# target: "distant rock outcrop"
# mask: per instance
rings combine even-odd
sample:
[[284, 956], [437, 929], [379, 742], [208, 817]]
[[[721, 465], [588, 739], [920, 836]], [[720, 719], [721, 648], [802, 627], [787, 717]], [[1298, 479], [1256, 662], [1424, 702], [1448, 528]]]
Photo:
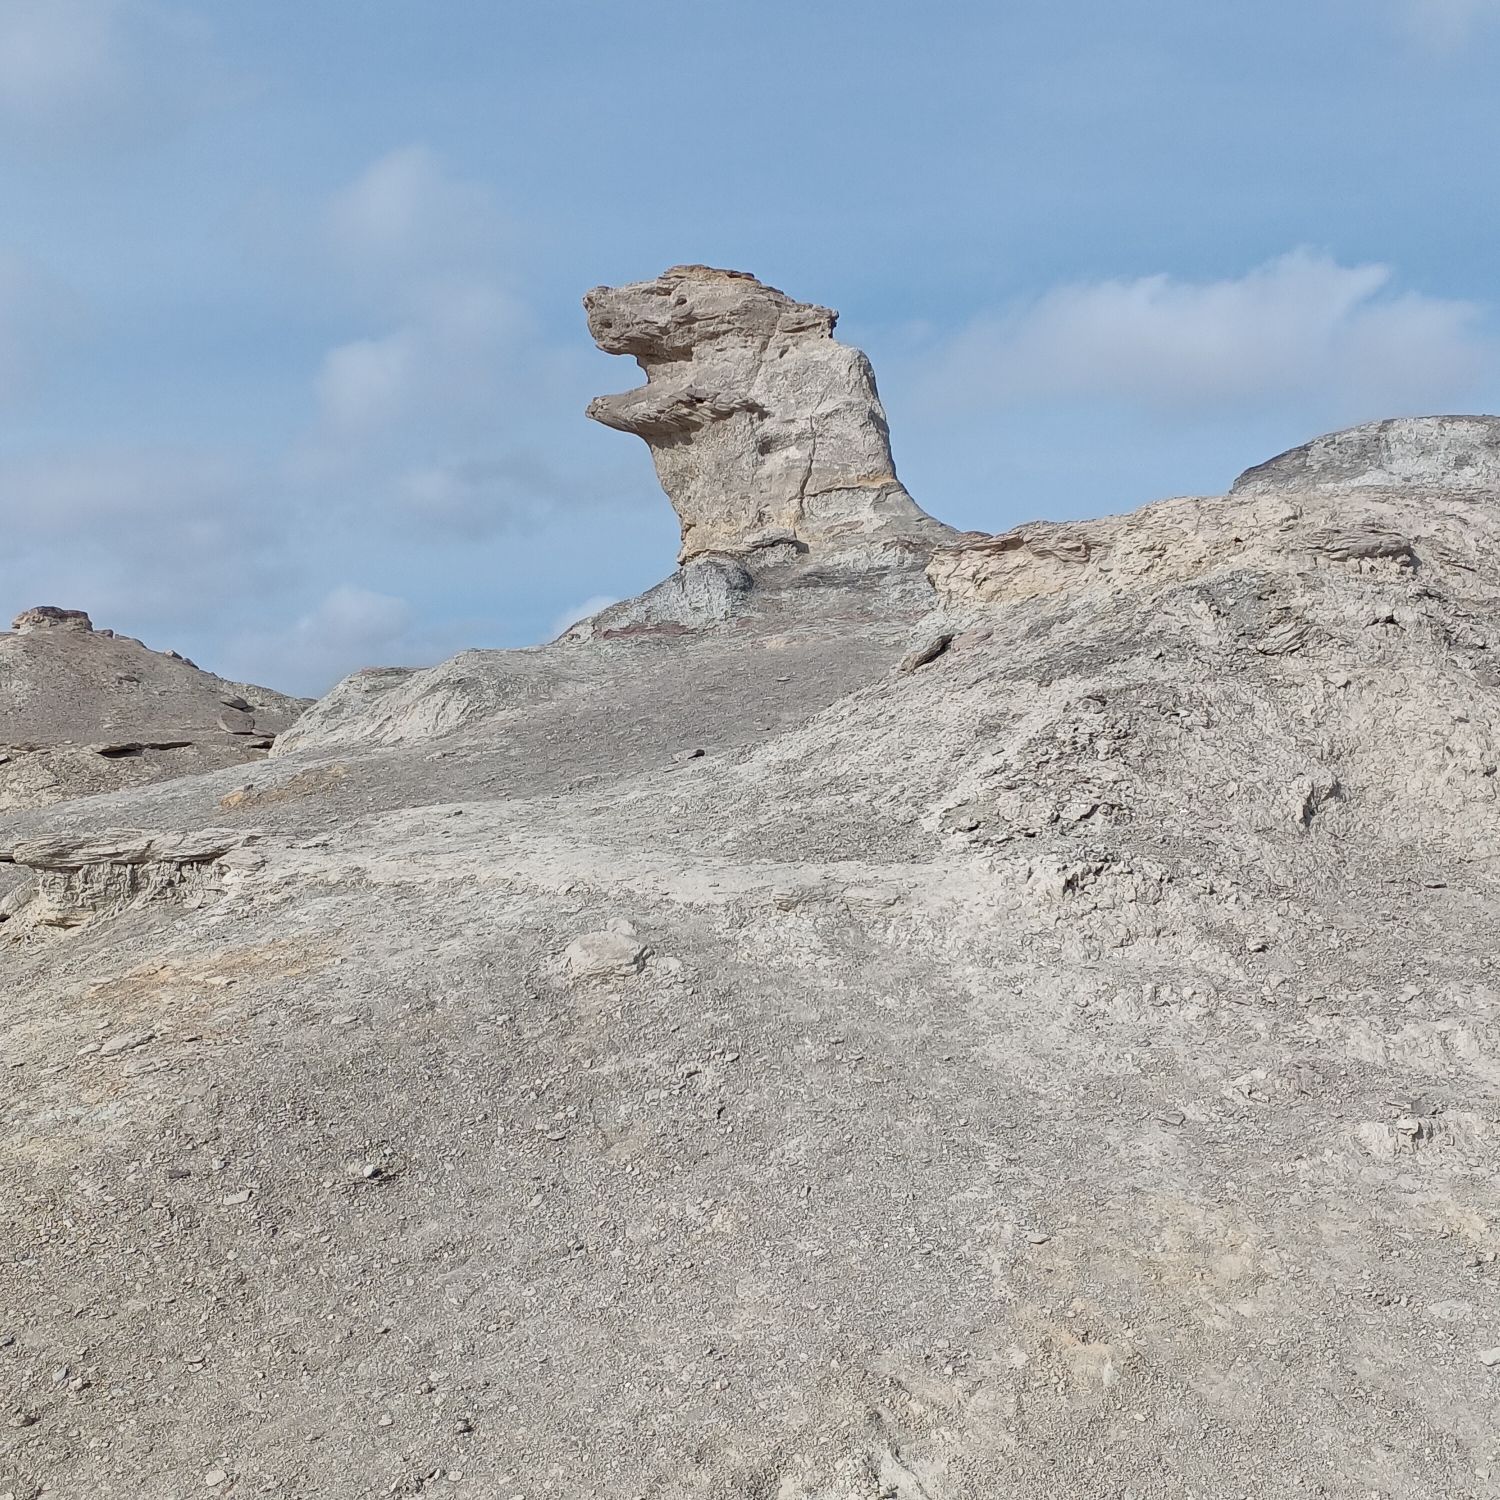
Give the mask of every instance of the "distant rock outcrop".
[[658, 476], [682, 523], [682, 562], [712, 552], [745, 553], [782, 543], [825, 555], [893, 541], [932, 545], [950, 538], [953, 533], [919, 508], [895, 475], [886, 420], [870, 364], [861, 351], [834, 340], [835, 311], [796, 301], [745, 273], [690, 265], [671, 268], [653, 281], [593, 289], [584, 299], [590, 331], [601, 350], [634, 356], [648, 379], [643, 387], [590, 402], [587, 415], [605, 425], [641, 436], [651, 448]]
[[10, 634], [0, 633], [0, 810], [38, 806], [264, 758], [274, 739], [306, 706], [304, 701], [209, 674], [174, 652], [154, 652], [135, 639], [95, 628], [84, 611], [41, 606], [21, 611]]
[[1477, 415], [1393, 419], [1366, 424], [1324, 435], [1245, 471], [1231, 489], [1234, 496], [1275, 492], [1345, 493], [1359, 490], [1472, 492], [1500, 490], [1500, 417]]
[[84, 611], [57, 608], [53, 606], [40, 606], [24, 610], [14, 618], [12, 629], [19, 634], [45, 629], [67, 629], [89, 632], [93, 629], [89, 615]]

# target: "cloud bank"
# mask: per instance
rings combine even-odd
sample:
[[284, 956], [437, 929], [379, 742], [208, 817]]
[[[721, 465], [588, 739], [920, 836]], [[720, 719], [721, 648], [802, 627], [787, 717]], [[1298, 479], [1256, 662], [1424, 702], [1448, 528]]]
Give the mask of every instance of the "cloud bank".
[[1473, 303], [1396, 290], [1392, 268], [1377, 264], [1343, 266], [1327, 255], [1299, 249], [1232, 279], [1194, 281], [1163, 275], [1062, 285], [1031, 301], [971, 323], [938, 352], [927, 382], [979, 405], [1098, 398], [1164, 416], [1187, 416], [1295, 402], [1307, 404], [1333, 423], [1440, 407], [1467, 394], [1497, 365], [1497, 350], [1484, 328], [1484, 309]]

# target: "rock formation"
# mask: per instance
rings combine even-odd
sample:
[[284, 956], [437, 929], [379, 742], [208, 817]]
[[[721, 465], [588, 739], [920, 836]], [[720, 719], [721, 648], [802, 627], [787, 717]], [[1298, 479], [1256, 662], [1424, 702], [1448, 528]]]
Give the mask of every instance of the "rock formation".
[[888, 541], [930, 547], [952, 535], [917, 506], [895, 475], [886, 420], [866, 356], [832, 337], [838, 314], [827, 308], [798, 302], [744, 273], [691, 265], [671, 268], [653, 281], [594, 289], [585, 298], [589, 329], [601, 350], [634, 356], [648, 379], [635, 391], [594, 399], [587, 414], [602, 424], [643, 437], [651, 449], [658, 476], [681, 521], [682, 562], [712, 552], [743, 553], [788, 542], [819, 555], [871, 550]]
[[92, 632], [93, 628], [89, 615], [83, 611], [57, 608], [53, 606], [38, 606], [22, 611], [13, 621], [12, 630], [17, 633], [27, 633], [40, 630], [59, 629]]
[[14, 621], [12, 634], [0, 633], [0, 811], [39, 805], [264, 758], [276, 735], [291, 724], [305, 702], [255, 686], [230, 682], [203, 671], [175, 653], [154, 652], [135, 639], [95, 629], [86, 612], [43, 606], [24, 610]]
[[1422, 419], [1331, 435], [1248, 473], [1229, 494], [936, 546], [915, 512], [907, 569], [891, 584], [876, 517], [830, 532], [798, 502], [795, 562], [752, 545], [774, 512], [732, 368], [751, 307], [799, 359], [839, 359], [823, 315], [744, 280], [693, 272], [620, 295], [657, 392], [698, 386], [732, 414], [683, 431], [741, 485], [711, 491], [665, 440], [657, 455], [686, 519], [718, 539], [658, 589], [547, 648], [465, 654], [432, 670], [358, 673], [302, 718], [268, 761], [18, 812], [0, 830], [0, 1205], [13, 1254], [0, 1258], [0, 1496], [208, 1494], [973, 1500], [1488, 1497], [1500, 1468], [1493, 1415], [1500, 1378], [1500, 998], [1493, 938], [1500, 901], [1500, 482], [1486, 466], [1494, 419]]
[[1500, 489], [1500, 419], [1492, 416], [1439, 416], [1384, 420], [1328, 434], [1250, 469], [1235, 482], [1232, 495], [1274, 492], [1337, 494], [1370, 490], [1414, 495], [1425, 490], [1491, 495]]

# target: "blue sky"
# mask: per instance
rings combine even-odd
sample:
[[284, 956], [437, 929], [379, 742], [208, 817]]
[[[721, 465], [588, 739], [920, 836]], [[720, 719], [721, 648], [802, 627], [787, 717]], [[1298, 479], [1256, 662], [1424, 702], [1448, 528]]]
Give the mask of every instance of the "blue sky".
[[1392, 414], [1500, 409], [1499, 241], [1500, 0], [1262, 0], [1252, 7], [1174, 0], [693, 4], [478, 0], [204, 0], [0, 0], [0, 611], [58, 603], [228, 674], [313, 693], [361, 664], [432, 661], [468, 645], [528, 645], [586, 602], [638, 591], [669, 571], [677, 537], [643, 445], [582, 418], [588, 397], [637, 383], [634, 366], [592, 349], [578, 303], [584, 290], [694, 260], [749, 270], [795, 295], [841, 309], [840, 334], [873, 357], [907, 487], [942, 519], [994, 531], [1032, 517], [1097, 515], [1168, 494], [1221, 491], [1240, 469], [1324, 430]]

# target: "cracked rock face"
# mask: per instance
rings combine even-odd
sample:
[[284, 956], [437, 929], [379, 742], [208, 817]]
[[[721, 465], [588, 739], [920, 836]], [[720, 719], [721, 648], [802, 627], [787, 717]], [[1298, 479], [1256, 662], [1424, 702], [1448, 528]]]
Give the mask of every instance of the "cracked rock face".
[[743, 553], [786, 541], [813, 553], [859, 552], [886, 542], [938, 545], [953, 533], [919, 508], [894, 474], [887, 424], [869, 362], [861, 351], [834, 340], [835, 311], [796, 301], [745, 273], [679, 265], [652, 281], [595, 289], [584, 298], [590, 331], [601, 350], [634, 356], [647, 377], [645, 386], [590, 402], [587, 415], [605, 425], [641, 436], [651, 449], [658, 476], [682, 523], [682, 562], [709, 552]]

